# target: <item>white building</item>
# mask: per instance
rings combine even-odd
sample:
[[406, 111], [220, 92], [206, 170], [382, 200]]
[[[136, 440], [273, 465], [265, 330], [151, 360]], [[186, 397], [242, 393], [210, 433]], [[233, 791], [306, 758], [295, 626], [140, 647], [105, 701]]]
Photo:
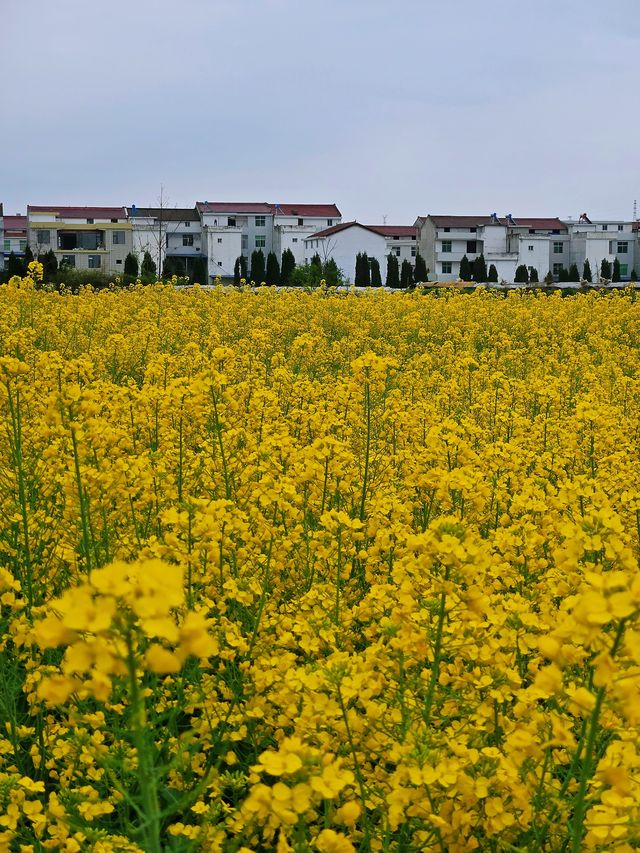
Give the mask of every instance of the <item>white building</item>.
[[147, 251], [156, 264], [158, 276], [162, 273], [165, 260], [168, 257], [176, 261], [184, 273], [190, 275], [193, 271], [194, 260], [206, 254], [206, 247], [203, 240], [200, 216], [196, 208], [139, 208], [133, 205], [127, 210], [132, 229], [133, 251], [141, 262]]
[[640, 255], [638, 251], [637, 230], [638, 222], [618, 220], [591, 220], [586, 214], [582, 214], [578, 220], [564, 220], [570, 236], [571, 248], [571, 262], [576, 264], [581, 275], [585, 261], [589, 260], [594, 282], [598, 279], [602, 260], [607, 260], [611, 265], [617, 257], [620, 264], [620, 280], [629, 280], [634, 269], [640, 275]]
[[465, 255], [471, 263], [482, 253], [488, 269], [492, 263], [496, 268], [500, 280], [513, 281], [517, 267], [523, 264], [530, 270], [535, 269], [541, 281], [550, 271], [557, 277], [561, 267], [568, 267], [570, 263], [569, 235], [566, 225], [557, 218], [515, 218], [510, 215], [500, 218], [493, 214], [489, 216], [433, 216], [419, 217], [416, 221], [418, 248], [431, 272], [430, 278], [440, 281], [454, 281], [459, 278], [461, 261]]
[[273, 208], [274, 218], [273, 222], [274, 232], [273, 248], [280, 263], [282, 254], [286, 249], [292, 250], [297, 266], [305, 263], [305, 239], [315, 233], [341, 223], [341, 213], [335, 204], [275, 204]]
[[414, 264], [417, 250], [416, 230], [414, 226], [375, 225], [365, 225], [352, 221], [330, 227], [311, 235], [305, 239], [305, 261], [309, 262], [316, 252], [323, 261], [333, 258], [343, 275], [345, 282], [354, 282], [356, 257], [360, 253], [366, 253], [369, 259], [376, 258], [379, 262], [383, 284], [386, 278], [387, 256], [391, 253], [397, 257], [399, 268], [405, 259]]
[[253, 251], [261, 249], [266, 258], [270, 252], [274, 252], [280, 264], [283, 251], [287, 249], [292, 251], [297, 264], [305, 263], [305, 237], [341, 220], [341, 213], [334, 204], [274, 204], [263, 202], [250, 203], [240, 202], [204, 202], [195, 204], [201, 220], [204, 251], [208, 260], [208, 268], [210, 279], [219, 276], [229, 278], [233, 276], [236, 259], [241, 255], [247, 259], [248, 272]]

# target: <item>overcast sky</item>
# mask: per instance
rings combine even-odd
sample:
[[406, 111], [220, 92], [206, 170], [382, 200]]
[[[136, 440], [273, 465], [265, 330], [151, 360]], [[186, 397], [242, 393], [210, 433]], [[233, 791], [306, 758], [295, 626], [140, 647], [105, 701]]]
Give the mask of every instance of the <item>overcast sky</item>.
[[640, 0], [530, 0], [402, 0], [110, 0], [106, 3], [69, 0], [0, 0], [0, 65], [3, 107], [0, 140], [0, 198], [7, 214], [25, 210], [27, 204], [156, 204], [162, 183], [173, 207], [202, 201], [337, 202], [345, 219], [403, 224], [428, 213], [578, 216], [631, 218], [634, 196], [640, 198]]

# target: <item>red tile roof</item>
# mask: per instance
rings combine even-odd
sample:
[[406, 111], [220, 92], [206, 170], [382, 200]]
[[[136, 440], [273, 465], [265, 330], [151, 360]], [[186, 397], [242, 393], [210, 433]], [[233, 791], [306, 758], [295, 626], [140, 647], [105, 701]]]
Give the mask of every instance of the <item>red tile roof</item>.
[[3, 218], [5, 234], [10, 231], [22, 232], [26, 232], [27, 226], [27, 216], [6, 216]]
[[27, 209], [28, 213], [55, 213], [58, 218], [81, 219], [91, 218], [108, 219], [126, 219], [126, 212], [124, 207], [81, 207], [50, 205], [28, 205]]
[[409, 226], [403, 225], [370, 225], [368, 227], [385, 236], [394, 236], [411, 238], [416, 236], [417, 232], [417, 228], [413, 225]]
[[364, 225], [355, 221], [350, 221], [335, 225], [309, 235], [309, 236], [304, 239], [310, 239], [323, 238], [335, 234], [352, 227], [358, 227], [372, 232], [382, 236], [379, 231], [376, 231], [375, 227]]
[[272, 206], [274, 214], [279, 215], [290, 216], [328, 218], [338, 218], [342, 215], [335, 204], [276, 204]]
[[267, 214], [272, 214], [272, 205], [267, 203], [227, 202], [196, 202], [196, 208], [202, 213], [218, 213], [222, 214], [227, 213], [234, 214], [232, 213], [242, 214], [246, 213]]

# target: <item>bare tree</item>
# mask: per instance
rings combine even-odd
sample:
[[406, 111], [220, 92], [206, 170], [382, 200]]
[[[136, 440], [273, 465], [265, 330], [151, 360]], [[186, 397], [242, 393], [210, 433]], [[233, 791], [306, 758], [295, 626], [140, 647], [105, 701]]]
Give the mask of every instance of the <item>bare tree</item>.
[[177, 209], [177, 205], [170, 206], [168, 198], [165, 194], [163, 185], [161, 184], [157, 208], [142, 208], [150, 213], [148, 217], [154, 221], [144, 227], [145, 233], [149, 238], [144, 245], [140, 240], [140, 248], [142, 252], [148, 251], [151, 256], [155, 258], [157, 265], [157, 275], [161, 275], [168, 245], [169, 236], [178, 230], [181, 221], [169, 213]]

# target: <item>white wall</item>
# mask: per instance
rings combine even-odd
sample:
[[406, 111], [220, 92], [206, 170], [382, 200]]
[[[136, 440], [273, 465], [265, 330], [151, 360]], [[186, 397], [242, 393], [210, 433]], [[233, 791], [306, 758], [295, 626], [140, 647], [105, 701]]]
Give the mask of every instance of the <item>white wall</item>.
[[242, 229], [238, 228], [219, 226], [218, 228], [205, 226], [203, 237], [203, 245], [206, 251], [209, 276], [213, 279], [217, 276], [225, 278], [233, 277], [235, 261], [242, 253]]
[[518, 242], [518, 265], [524, 264], [528, 268], [533, 267], [537, 270], [540, 281], [546, 276], [549, 271], [550, 253], [549, 245], [552, 238], [544, 236], [528, 235], [520, 235]]
[[318, 253], [323, 261], [332, 257], [343, 274], [346, 283], [354, 282], [356, 255], [365, 251], [368, 256], [378, 258], [383, 285], [386, 277], [386, 240], [384, 236], [377, 234], [359, 226], [355, 225], [319, 240], [312, 237], [305, 241], [306, 249], [306, 262], [310, 261], [314, 254]]

